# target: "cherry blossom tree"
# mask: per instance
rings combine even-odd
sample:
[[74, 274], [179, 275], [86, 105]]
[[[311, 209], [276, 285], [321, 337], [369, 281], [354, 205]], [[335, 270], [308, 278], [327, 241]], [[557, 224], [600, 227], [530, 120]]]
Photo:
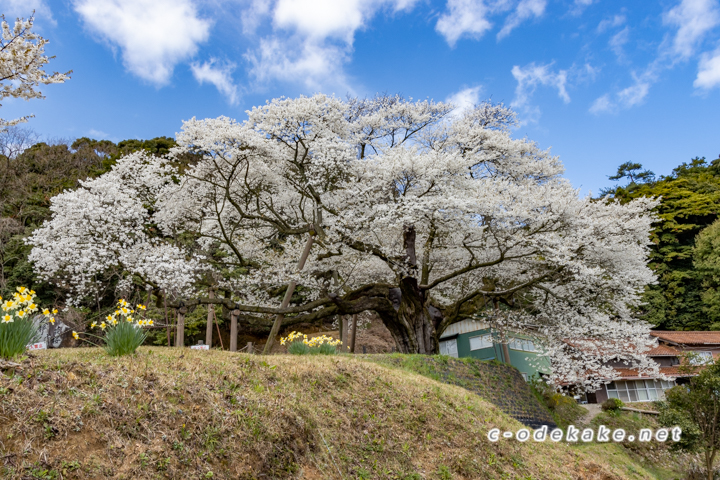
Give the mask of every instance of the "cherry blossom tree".
[[[0, 41], [0, 101], [9, 97], [26, 99], [44, 98], [41, 92], [36, 88], [43, 84], [62, 83], [69, 78], [70, 71], [63, 74], [58, 72], [48, 75], [43, 69], [52, 57], [44, 56], [44, 47], [49, 41], [32, 31], [34, 18], [25, 19], [17, 18], [12, 30], [2, 15], [2, 37]], [[15, 120], [8, 120], [0, 119], [0, 129], [27, 121], [30, 116], [26, 116]]]
[[[392, 334], [400, 352], [437, 354], [440, 335], [452, 324], [468, 318], [481, 319], [503, 330], [532, 330], [543, 337], [546, 354], [554, 357], [557, 379], [581, 381], [579, 370], [610, 373], [602, 361], [619, 355], [646, 371], [653, 368], [640, 352], [651, 343], [648, 324], [633, 319], [630, 313], [645, 285], [655, 280], [646, 264], [648, 237], [655, 201], [643, 198], [627, 203], [583, 197], [563, 178], [560, 160], [527, 139], [511, 138], [516, 114], [502, 105], [484, 103], [465, 113], [451, 115], [453, 105], [388, 96], [349, 101], [319, 95], [294, 99], [277, 99], [250, 111], [244, 123], [225, 118], [186, 121], [177, 139], [179, 145], [164, 160], [135, 153], [120, 160], [112, 171], [52, 200], [53, 218], [33, 234], [31, 259], [42, 277], [73, 287], [75, 301], [96, 288], [95, 280], [111, 270], [178, 293], [186, 305], [210, 302], [241, 311], [244, 328], [269, 331], [273, 315], [284, 315], [284, 326], [366, 311], [376, 312]], [[289, 284], [299, 286], [289, 305], [281, 302]], [[199, 294], [207, 286], [227, 294], [210, 299]], [[568, 341], [588, 343], [582, 354], [567, 349]], [[197, 159], [189, 166], [180, 168], [176, 159], [191, 154]], [[298, 272], [298, 259], [310, 248], [305, 268]], [[581, 359], [583, 370], [573, 367]]]

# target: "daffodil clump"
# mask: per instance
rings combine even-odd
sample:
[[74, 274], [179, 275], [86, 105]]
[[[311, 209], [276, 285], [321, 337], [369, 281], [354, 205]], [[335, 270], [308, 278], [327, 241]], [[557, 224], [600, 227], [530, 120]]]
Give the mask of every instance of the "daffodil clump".
[[280, 343], [287, 346], [289, 353], [298, 355], [309, 354], [323, 354], [328, 355], [336, 353], [337, 346], [342, 344], [342, 342], [326, 335], [315, 337], [308, 339], [307, 335], [299, 332], [291, 332], [287, 337], [281, 338]]
[[[116, 310], [99, 323], [95, 321], [90, 325], [91, 329], [99, 329], [103, 335], [85, 334], [104, 341], [107, 353], [112, 356], [126, 355], [135, 353], [138, 347], [143, 344], [147, 336], [146, 328], [154, 325], [153, 320], [143, 318], [142, 313], [147, 308], [143, 305], [138, 304], [133, 310], [126, 300], [122, 299], [118, 303]], [[73, 332], [73, 337], [80, 340], [80, 334]]]
[[[9, 359], [24, 353], [27, 345], [35, 342], [38, 338], [38, 325], [37, 321], [42, 319], [39, 313], [39, 308], [35, 301], [36, 292], [25, 287], [18, 287], [12, 298], [4, 300], [0, 296], [0, 353], [0, 358]], [[41, 313], [49, 323], [55, 323], [54, 315], [58, 311], [46, 309]]]

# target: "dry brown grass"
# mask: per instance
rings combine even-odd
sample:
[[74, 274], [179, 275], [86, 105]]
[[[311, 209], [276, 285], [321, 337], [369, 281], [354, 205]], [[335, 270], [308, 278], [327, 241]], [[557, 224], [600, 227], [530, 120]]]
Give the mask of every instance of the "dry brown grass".
[[561, 444], [503, 441], [491, 443], [485, 437], [491, 427], [516, 431], [522, 426], [485, 401], [459, 387], [439, 383], [424, 377], [348, 356], [255, 356], [217, 351], [208, 352], [144, 347], [136, 357], [113, 359], [97, 349], [68, 349], [39, 352], [23, 362], [23, 369], [12, 376], [0, 375], [0, 477], [11, 479], [40, 478], [179, 478], [434, 479], [508, 478], [517, 479], [596, 479], [651, 478], [643, 472], [632, 473], [620, 462], [607, 463]]

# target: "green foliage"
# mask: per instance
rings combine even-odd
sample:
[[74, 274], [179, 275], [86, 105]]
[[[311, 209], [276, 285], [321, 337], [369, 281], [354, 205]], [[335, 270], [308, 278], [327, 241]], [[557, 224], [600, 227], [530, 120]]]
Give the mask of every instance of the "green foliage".
[[676, 448], [693, 452], [699, 451], [704, 453], [706, 470], [708, 478], [712, 478], [715, 457], [720, 448], [720, 365], [714, 364], [701, 371], [699, 375], [691, 378], [689, 384], [679, 385], [666, 392], [666, 400], [659, 403], [660, 421], [665, 427], [680, 426], [682, 430], [681, 441], [677, 443]]
[[604, 402], [601, 406], [603, 411], [617, 411], [625, 405], [620, 399], [616, 398], [610, 398]]
[[336, 346], [325, 343], [318, 346], [309, 346], [301, 341], [297, 340], [288, 344], [288, 353], [295, 355], [332, 355], [336, 353]]
[[38, 338], [38, 329], [32, 319], [27, 316], [23, 318], [15, 318], [11, 323], [0, 323], [0, 358], [9, 359], [16, 357], [24, 353], [27, 345], [35, 342]]
[[105, 349], [108, 354], [112, 356], [117, 356], [134, 354], [139, 346], [142, 345], [147, 337], [147, 332], [143, 329], [136, 326], [132, 323], [124, 321], [120, 321], [115, 325], [111, 325], [107, 327], [105, 334]]
[[709, 287], [703, 275], [693, 264], [693, 255], [696, 236], [717, 219], [720, 208], [720, 159], [707, 163], [704, 158], [696, 158], [675, 168], [671, 175], [643, 183], [635, 182], [624, 170], [625, 176], [632, 180], [629, 185], [604, 192], [610, 194], [623, 203], [645, 196], [662, 199], [655, 211], [660, 216], [651, 234], [652, 245], [649, 265], [658, 276], [658, 284], [649, 286], [644, 294], [645, 305], [638, 313], [658, 328], [672, 330], [708, 330], [713, 323], [720, 321], [720, 317], [708, 317], [709, 308], [703, 298]]
[[574, 398], [562, 394], [557, 391], [538, 377], [534, 377], [530, 384], [531, 389], [536, 398], [547, 408], [556, 424], [561, 428], [565, 428], [569, 425], [575, 424], [579, 418], [587, 414], [587, 410], [578, 404]]
[[701, 231], [696, 238], [693, 254], [694, 265], [702, 280], [704, 290], [701, 295], [702, 307], [710, 322], [710, 330], [720, 330], [720, 219]]
[[289, 344], [287, 348], [289, 353], [295, 355], [305, 355], [310, 353], [310, 347], [301, 341], [294, 341]]

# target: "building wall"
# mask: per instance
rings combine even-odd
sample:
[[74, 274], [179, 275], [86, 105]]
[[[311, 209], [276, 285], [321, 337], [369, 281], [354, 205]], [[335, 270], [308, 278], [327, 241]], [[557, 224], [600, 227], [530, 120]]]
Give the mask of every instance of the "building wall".
[[[457, 341], [458, 356], [476, 358], [482, 360], [497, 360], [505, 363], [502, 345], [499, 343], [494, 343], [491, 347], [475, 350], [470, 350], [470, 338], [478, 336], [482, 336], [491, 333], [490, 329], [485, 328], [480, 330], [458, 334]], [[544, 357], [538, 358], [536, 353], [511, 349], [508, 349], [510, 358], [508, 362], [529, 378], [539, 371], [546, 374], [550, 372], [550, 364], [548, 359]], [[514, 337], [533, 340], [532, 336], [513, 334]], [[531, 362], [535, 361], [537, 358], [539, 362], [539, 368], [534, 366]]]

